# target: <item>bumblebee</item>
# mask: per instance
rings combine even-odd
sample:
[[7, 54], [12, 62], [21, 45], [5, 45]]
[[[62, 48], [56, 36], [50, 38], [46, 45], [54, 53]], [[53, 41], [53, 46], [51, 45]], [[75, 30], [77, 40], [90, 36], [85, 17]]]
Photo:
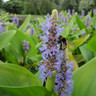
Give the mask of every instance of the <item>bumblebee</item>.
[[61, 35], [60, 34], [58, 43], [60, 43], [60, 50], [65, 50], [67, 47], [67, 42], [66, 38]]

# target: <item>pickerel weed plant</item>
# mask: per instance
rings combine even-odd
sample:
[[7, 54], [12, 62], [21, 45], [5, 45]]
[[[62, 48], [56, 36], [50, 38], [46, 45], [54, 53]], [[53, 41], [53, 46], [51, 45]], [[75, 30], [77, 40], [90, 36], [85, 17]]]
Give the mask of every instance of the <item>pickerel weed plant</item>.
[[[64, 28], [59, 28], [63, 25], [62, 24], [58, 25], [57, 21], [58, 17], [58, 13], [57, 10], [53, 10], [52, 12], [51, 19], [50, 18], [46, 18], [46, 25], [45, 23], [42, 27], [42, 30], [45, 32], [43, 36], [40, 37], [44, 40], [44, 41], [41, 48], [39, 49], [42, 51], [42, 55], [43, 59], [44, 60], [40, 61], [44, 63], [39, 66], [39, 69], [41, 73], [40, 79], [41, 77], [43, 81], [44, 80], [47, 84], [48, 80], [46, 80], [53, 77], [51, 76], [55, 76], [54, 72], [56, 72], [56, 75], [54, 83], [55, 87], [54, 85], [54, 91], [57, 92], [58, 92], [58, 96], [71, 96], [71, 93], [73, 89], [72, 84], [73, 84], [72, 77], [72, 72], [71, 72], [73, 69], [73, 62], [69, 63], [67, 57], [67, 48], [62, 48], [62, 50], [60, 50], [60, 45], [58, 44], [59, 38], [61, 31], [64, 31]], [[62, 42], [61, 42], [63, 46], [61, 47], [66, 47], [66, 45]], [[46, 88], [49, 90], [51, 89]]]
[[[34, 22], [32, 19], [31, 15], [28, 15], [26, 19], [22, 25], [18, 27], [17, 29], [15, 25], [8, 21], [8, 14], [4, 13], [0, 18], [0, 70], [0, 96], [53, 96], [96, 96], [96, 43], [96, 15], [92, 14], [92, 10], [89, 15], [84, 14], [87, 16], [81, 15], [82, 19], [80, 19], [80, 15], [76, 13], [73, 15], [70, 14], [70, 19], [68, 19], [68, 15], [65, 10], [61, 12], [58, 18], [58, 14], [57, 10], [54, 10], [51, 16], [48, 14], [45, 19], [45, 16], [42, 16], [42, 19], [38, 18], [38, 22]], [[3, 22], [1, 22], [1, 20], [4, 20], [4, 25], [3, 27]], [[91, 17], [89, 18], [85, 18], [89, 16]], [[5, 28], [6, 31], [4, 31], [4, 26]], [[26, 33], [24, 31], [27, 29]], [[29, 21], [32, 20], [32, 22]], [[73, 12], [74, 14], [74, 9]], [[42, 52], [39, 51], [41, 50]], [[73, 68], [74, 65], [74, 70]], [[39, 66], [39, 71], [38, 69]], [[40, 76], [41, 78], [38, 77]], [[4, 91], [3, 93], [1, 92]], [[70, 9], [69, 12], [70, 13]]]
[[12, 23], [13, 21], [13, 25], [14, 24], [17, 26], [19, 26], [19, 18], [15, 16], [13, 19]]

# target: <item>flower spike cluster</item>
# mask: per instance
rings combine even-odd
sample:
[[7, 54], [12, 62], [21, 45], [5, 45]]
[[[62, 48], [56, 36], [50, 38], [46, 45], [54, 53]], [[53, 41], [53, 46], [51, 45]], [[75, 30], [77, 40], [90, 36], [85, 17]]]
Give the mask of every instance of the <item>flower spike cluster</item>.
[[[73, 66], [73, 62], [69, 63], [65, 58], [64, 55], [63, 55], [61, 67], [60, 71], [56, 74], [56, 78], [55, 83], [56, 83], [55, 87], [55, 91], [59, 92], [58, 93], [58, 96], [71, 96], [71, 94], [73, 90], [72, 83], [73, 85], [73, 79], [72, 81], [73, 75], [72, 77], [73, 73], [72, 74]], [[66, 63], [65, 64], [65, 62], [66, 62]]]
[[64, 25], [68, 26], [68, 17], [64, 17], [62, 11], [60, 14], [59, 12], [59, 17], [62, 21], [64, 24]]
[[41, 62], [44, 62], [44, 64], [40, 65], [39, 69], [41, 73], [41, 76], [39, 76], [45, 80], [46, 77], [54, 75], [53, 71], [58, 70], [59, 70], [60, 66], [59, 62], [61, 62], [60, 58], [57, 57], [59, 57], [59, 53], [58, 40], [59, 35], [62, 30], [64, 30], [64, 28], [60, 28], [60, 26], [57, 26], [57, 17], [58, 15], [57, 10], [54, 10], [52, 14], [51, 18], [52, 19], [48, 18], [44, 21], [46, 21], [46, 24], [43, 25], [41, 30], [43, 30], [45, 32], [43, 36], [40, 37], [44, 40], [44, 41], [41, 48], [39, 49], [42, 51], [42, 55], [43, 59]]
[[[54, 75], [53, 71], [57, 71], [56, 77], [55, 80], [55, 86], [54, 91], [58, 91], [58, 96], [71, 96], [71, 93], [73, 89], [72, 84], [73, 84], [72, 75], [73, 66], [73, 62], [69, 63], [68, 60], [67, 58], [66, 60], [66, 52], [65, 50], [61, 50], [59, 49], [60, 45], [58, 43], [58, 39], [60, 35], [61, 31], [64, 31], [64, 28], [59, 28], [63, 25], [62, 24], [58, 25], [57, 21], [57, 17], [58, 15], [57, 10], [53, 10], [51, 18], [51, 21], [50, 18], [48, 18], [45, 20], [46, 22], [42, 27], [43, 32], [45, 32], [41, 38], [43, 39], [43, 43], [41, 49], [40, 47], [40, 51], [42, 51], [42, 55], [43, 59], [44, 60], [40, 61], [44, 63], [40, 65], [39, 68], [38, 68], [41, 73], [40, 79], [41, 78], [46, 81], [46, 78], [50, 76], [50, 78], [53, 74]], [[64, 46], [65, 48], [65, 45]]]

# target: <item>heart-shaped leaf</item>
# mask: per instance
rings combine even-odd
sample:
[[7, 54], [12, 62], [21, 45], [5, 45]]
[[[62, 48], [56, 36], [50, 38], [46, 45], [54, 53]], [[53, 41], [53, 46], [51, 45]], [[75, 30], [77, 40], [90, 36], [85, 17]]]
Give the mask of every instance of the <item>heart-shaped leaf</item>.
[[72, 41], [73, 45], [70, 45], [68, 46], [71, 51], [73, 51], [74, 50], [82, 44], [88, 39], [90, 35], [89, 34], [85, 36], [84, 36]]
[[1, 33], [0, 36], [0, 50], [5, 47], [8, 43], [14, 36], [16, 32], [13, 30], [13, 31]]
[[96, 52], [96, 35], [93, 37], [92, 38], [88, 43], [87, 45], [90, 50], [94, 52]]
[[80, 50], [82, 54], [86, 60], [87, 61], [92, 60], [90, 59], [94, 58], [94, 53], [89, 50], [86, 45], [85, 43], [84, 45], [80, 46]]
[[73, 91], [72, 96], [96, 96], [96, 57], [94, 58], [88, 62], [84, 65], [74, 72], [73, 78], [74, 82], [73, 87]]
[[38, 78], [35, 77], [31, 72], [24, 68], [17, 65], [6, 63], [0, 63], [0, 89], [1, 89], [9, 93], [13, 96], [36, 96], [34, 95], [39, 96], [47, 96], [48, 92], [46, 88], [42, 87], [42, 85]]

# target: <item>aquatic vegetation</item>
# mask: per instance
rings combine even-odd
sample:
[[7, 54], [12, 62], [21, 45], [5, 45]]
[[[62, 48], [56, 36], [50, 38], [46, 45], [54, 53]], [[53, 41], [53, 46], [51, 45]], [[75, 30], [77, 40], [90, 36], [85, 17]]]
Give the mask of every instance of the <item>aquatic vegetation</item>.
[[[80, 16], [74, 9], [72, 10], [68, 9], [68, 12], [63, 10], [58, 14], [58, 12], [56, 9], [52, 11], [52, 15], [48, 13], [46, 16], [41, 16], [42, 18], [38, 17], [36, 21], [31, 20], [33, 19], [31, 15], [28, 15], [23, 24], [19, 24], [19, 18], [15, 17], [13, 18], [13, 22], [12, 22], [8, 19], [8, 15], [7, 13], [3, 13], [0, 17], [0, 95], [5, 94], [2, 96], [7, 96], [5, 95], [12, 96], [96, 96], [96, 90], [95, 92], [96, 86], [96, 54], [96, 14], [96, 9], [90, 12], [86, 15], [83, 9]], [[3, 91], [5, 92], [1, 94], [2, 90]]]

